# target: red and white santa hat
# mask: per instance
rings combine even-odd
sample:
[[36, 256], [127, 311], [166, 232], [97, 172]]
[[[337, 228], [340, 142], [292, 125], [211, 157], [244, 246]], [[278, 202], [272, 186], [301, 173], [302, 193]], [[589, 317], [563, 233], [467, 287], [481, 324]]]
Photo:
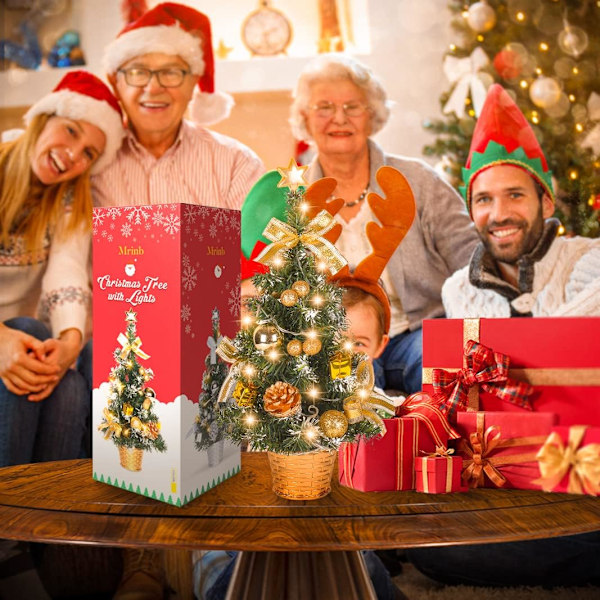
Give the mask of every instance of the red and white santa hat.
[[50, 114], [72, 119], [85, 121], [97, 127], [103, 131], [106, 137], [106, 142], [104, 150], [92, 167], [91, 173], [95, 174], [103, 170], [114, 158], [121, 145], [122, 139], [125, 133], [121, 110], [118, 102], [108, 86], [98, 78], [87, 71], [77, 70], [66, 74], [52, 92], [43, 97], [32, 106], [24, 116], [24, 122], [28, 125], [37, 114]]
[[115, 40], [106, 47], [104, 55], [104, 65], [107, 73], [114, 74], [120, 66], [135, 57], [150, 53], [160, 53], [179, 56], [188, 64], [192, 73], [201, 76], [189, 107], [192, 120], [206, 125], [220, 121], [228, 116], [233, 105], [233, 100], [230, 95], [214, 91], [214, 62], [210, 22], [207, 16], [190, 7], [175, 3], [161, 3], [143, 14], [137, 19], [124, 27]]

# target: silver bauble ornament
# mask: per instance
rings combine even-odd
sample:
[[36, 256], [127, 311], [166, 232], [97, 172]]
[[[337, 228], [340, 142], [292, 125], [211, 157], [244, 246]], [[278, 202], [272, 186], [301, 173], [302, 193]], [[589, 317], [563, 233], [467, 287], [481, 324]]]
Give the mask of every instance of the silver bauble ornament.
[[567, 23], [558, 36], [558, 44], [561, 50], [567, 54], [576, 58], [578, 58], [587, 49], [588, 43], [588, 34], [582, 29]]
[[546, 109], [553, 106], [560, 100], [561, 94], [561, 88], [557, 81], [553, 78], [544, 76], [540, 76], [530, 85], [529, 94], [532, 101], [536, 106]]
[[478, 33], [484, 33], [491, 30], [496, 23], [496, 15], [494, 9], [485, 2], [479, 1], [481, 2], [476, 2], [469, 7], [467, 17], [467, 21], [472, 30]]

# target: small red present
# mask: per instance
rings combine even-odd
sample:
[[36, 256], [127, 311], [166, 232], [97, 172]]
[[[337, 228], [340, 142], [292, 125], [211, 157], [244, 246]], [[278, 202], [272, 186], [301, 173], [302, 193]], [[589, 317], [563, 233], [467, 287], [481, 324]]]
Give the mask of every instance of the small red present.
[[462, 412], [457, 414], [456, 430], [464, 437], [457, 444], [458, 454], [464, 458], [462, 479], [471, 487], [500, 487], [522, 489], [539, 489], [539, 485], [533, 482], [541, 476], [536, 455], [555, 424], [556, 415], [552, 413], [472, 412]]
[[534, 411], [556, 413], [560, 425], [586, 424], [600, 427], [600, 355], [597, 351], [597, 340], [600, 334], [600, 317], [579, 317], [545, 318], [529, 318], [491, 319], [441, 319], [425, 320], [423, 324], [423, 390], [438, 400], [433, 384], [435, 371], [459, 372], [465, 368], [464, 347], [469, 340], [483, 344], [495, 353], [511, 357], [507, 375], [509, 379], [529, 384], [535, 389], [529, 406], [519, 398], [495, 393], [482, 383], [496, 385], [494, 381], [481, 381], [474, 377], [474, 371], [465, 372], [461, 380], [468, 390], [467, 410], [500, 411], [518, 412], [524, 414], [532, 407]]
[[459, 456], [452, 456], [454, 449], [436, 448], [436, 453], [423, 457], [416, 457], [414, 462], [416, 491], [427, 493], [438, 493], [461, 492], [469, 490], [463, 483], [461, 479], [463, 459]]
[[600, 495], [600, 428], [583, 426], [573, 426], [569, 427], [555, 427], [536, 456], [539, 466], [541, 477], [535, 483], [542, 487], [543, 491], [554, 492], [564, 492], [578, 494]]
[[387, 430], [385, 436], [369, 440], [360, 439], [352, 444], [342, 444], [339, 451], [339, 480], [342, 485], [363, 491], [381, 491], [410, 490], [415, 488], [414, 460], [420, 451], [430, 453], [440, 446], [446, 446], [449, 439], [456, 439], [460, 436], [449, 425], [446, 418], [435, 405], [424, 402], [418, 403], [407, 401], [403, 406], [404, 417], [383, 420]]

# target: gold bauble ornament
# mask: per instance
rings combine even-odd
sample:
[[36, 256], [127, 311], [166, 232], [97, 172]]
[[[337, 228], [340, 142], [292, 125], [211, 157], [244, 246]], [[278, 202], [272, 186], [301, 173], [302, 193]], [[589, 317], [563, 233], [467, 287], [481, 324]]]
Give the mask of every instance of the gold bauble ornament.
[[303, 280], [299, 280], [294, 283], [291, 287], [297, 294], [300, 298], [304, 297], [308, 294], [310, 290], [310, 286], [307, 282]]
[[257, 387], [250, 384], [246, 384], [241, 381], [238, 381], [232, 395], [236, 402], [239, 407], [249, 407], [253, 405], [256, 399], [257, 395]]
[[152, 404], [152, 401], [150, 397], [146, 397], [143, 402], [142, 404], [142, 408], [145, 410], [151, 409], [150, 408]]
[[351, 375], [352, 366], [351, 361], [351, 356], [344, 353], [338, 352], [331, 358], [329, 363], [331, 378], [334, 379], [340, 379], [348, 377]]
[[133, 406], [127, 403], [124, 403], [123, 406], [123, 414], [126, 416], [131, 416], [133, 413]]
[[346, 434], [348, 427], [348, 421], [344, 413], [336, 410], [328, 410], [322, 414], [319, 420], [319, 426], [324, 435], [330, 438], [340, 438]]
[[133, 429], [140, 430], [142, 426], [142, 424], [141, 420], [137, 417], [133, 417], [131, 420], [131, 426]]
[[302, 352], [302, 345], [303, 347], [301, 340], [293, 339], [288, 343], [286, 348], [289, 355], [294, 356], [299, 356]]
[[129, 438], [131, 435], [131, 429], [129, 428], [124, 428], [122, 431], [122, 436], [126, 438]]
[[320, 340], [316, 338], [310, 338], [305, 340], [302, 345], [302, 349], [304, 353], [310, 356], [315, 355], [321, 350], [322, 344]]
[[291, 307], [295, 305], [298, 300], [298, 296], [297, 292], [291, 289], [288, 289], [283, 291], [280, 297], [280, 301], [283, 305], [287, 307]]
[[156, 394], [152, 387], [146, 387], [145, 390], [145, 395], [148, 397], [152, 398], [156, 398]]
[[261, 351], [264, 352], [268, 350], [276, 348], [281, 342], [281, 335], [275, 326], [268, 324], [261, 324], [255, 328], [253, 336], [253, 341], [256, 348]]
[[299, 390], [294, 385], [279, 381], [269, 387], [265, 392], [263, 398], [263, 404], [265, 411], [275, 417], [280, 418], [290, 417], [301, 410], [301, 395]]

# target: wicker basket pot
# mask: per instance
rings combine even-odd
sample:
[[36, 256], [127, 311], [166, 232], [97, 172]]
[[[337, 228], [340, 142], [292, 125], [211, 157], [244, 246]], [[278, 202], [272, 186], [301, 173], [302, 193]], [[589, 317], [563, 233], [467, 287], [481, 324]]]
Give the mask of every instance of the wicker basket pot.
[[279, 496], [287, 499], [298, 500], [308, 500], [321, 498], [331, 492], [331, 479], [335, 462], [337, 455], [337, 451], [316, 451], [307, 453], [288, 455], [268, 452], [273, 484], [273, 491]]
[[121, 466], [130, 471], [141, 471], [142, 467], [143, 450], [142, 449], [119, 446], [119, 454]]

